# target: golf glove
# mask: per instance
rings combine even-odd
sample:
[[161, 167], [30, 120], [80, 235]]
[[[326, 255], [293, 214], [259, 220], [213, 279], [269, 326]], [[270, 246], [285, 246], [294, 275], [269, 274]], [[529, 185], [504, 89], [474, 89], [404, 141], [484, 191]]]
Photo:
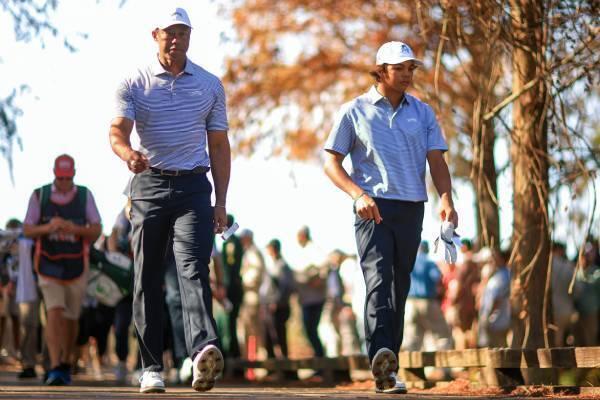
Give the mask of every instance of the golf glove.
[[446, 263], [454, 264], [457, 259], [457, 246], [455, 242], [459, 237], [455, 232], [453, 222], [446, 221], [442, 223], [439, 237], [434, 241], [436, 253], [438, 249], [438, 245], [440, 241], [444, 249], [444, 258]]

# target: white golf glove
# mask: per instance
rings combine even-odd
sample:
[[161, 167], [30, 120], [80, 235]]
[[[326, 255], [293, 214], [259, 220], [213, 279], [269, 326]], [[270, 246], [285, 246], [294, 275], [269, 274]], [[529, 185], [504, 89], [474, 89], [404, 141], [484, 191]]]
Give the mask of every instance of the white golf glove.
[[434, 241], [435, 249], [436, 253], [440, 239], [444, 248], [444, 258], [446, 263], [455, 263], [457, 259], [457, 246], [460, 246], [459, 235], [455, 233], [453, 223], [449, 221], [444, 221], [441, 226], [440, 233], [439, 237]]

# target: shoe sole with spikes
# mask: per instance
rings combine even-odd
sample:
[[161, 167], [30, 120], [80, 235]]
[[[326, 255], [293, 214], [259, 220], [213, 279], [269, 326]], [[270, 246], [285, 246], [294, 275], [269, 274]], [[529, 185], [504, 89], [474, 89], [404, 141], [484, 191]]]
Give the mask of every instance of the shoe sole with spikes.
[[221, 376], [224, 368], [224, 360], [221, 352], [215, 345], [208, 345], [198, 353], [193, 362], [193, 377], [192, 387], [197, 391], [207, 391], [213, 388], [216, 380]]
[[372, 362], [371, 369], [374, 379], [375, 379], [376, 391], [383, 392], [386, 390], [394, 388], [397, 381], [390, 375], [396, 371], [398, 367], [398, 362], [395, 354], [389, 349], [385, 348], [381, 348], [375, 355]]

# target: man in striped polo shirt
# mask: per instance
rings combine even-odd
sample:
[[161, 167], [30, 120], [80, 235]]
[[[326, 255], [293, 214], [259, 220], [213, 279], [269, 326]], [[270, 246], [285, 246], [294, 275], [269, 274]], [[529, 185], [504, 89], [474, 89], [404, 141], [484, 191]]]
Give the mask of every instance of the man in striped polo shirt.
[[[425, 179], [426, 165], [428, 161], [433, 182], [441, 198], [440, 217], [457, 225], [458, 217], [453, 205], [449, 171], [443, 155], [447, 147], [431, 107], [406, 92], [412, 81], [414, 70], [423, 63], [416, 59], [409, 46], [401, 42], [388, 42], [381, 46], [376, 55], [376, 67], [371, 73], [377, 83], [366, 93], [343, 105], [336, 117], [334, 125], [325, 146], [326, 153], [325, 172], [335, 185], [352, 197], [356, 216], [355, 229], [357, 245], [366, 286], [365, 327], [368, 353], [378, 393], [406, 393], [406, 385], [395, 377], [398, 367], [397, 357], [402, 341], [405, 303], [410, 286], [410, 277], [420, 240], [424, 210], [424, 203], [427, 199]], [[342, 161], [349, 153], [352, 163], [352, 171], [350, 176], [342, 166]]]
[[[133, 301], [133, 312], [144, 372], [140, 380], [142, 392], [164, 392], [164, 382], [162, 375], [163, 328], [162, 323], [164, 296], [162, 292], [167, 246], [172, 240], [180, 286], [187, 351], [194, 362], [192, 387], [200, 391], [210, 390], [223, 370], [224, 364], [212, 311], [212, 295], [209, 283], [209, 263], [215, 233], [221, 233], [226, 226], [225, 202], [230, 173], [230, 147], [227, 134], [228, 127], [224, 89], [219, 79], [188, 59], [186, 55], [189, 46], [192, 27], [186, 11], [181, 8], [170, 9], [151, 34], [159, 50], [149, 64], [137, 70], [122, 82], [117, 92], [115, 117], [111, 124], [109, 135], [112, 149], [135, 175], [131, 178], [129, 195], [131, 202], [132, 242], [135, 270]], [[132, 149], [130, 137], [134, 124], [140, 140], [140, 150]], [[211, 184], [206, 176], [210, 168], [213, 178], [216, 203], [211, 207]]]

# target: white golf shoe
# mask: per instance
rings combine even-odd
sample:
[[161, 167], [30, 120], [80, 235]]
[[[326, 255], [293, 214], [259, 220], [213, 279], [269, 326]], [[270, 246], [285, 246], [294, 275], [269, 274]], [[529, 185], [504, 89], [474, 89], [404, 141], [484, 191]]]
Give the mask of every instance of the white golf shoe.
[[165, 387], [164, 380], [160, 372], [150, 371], [145, 371], [139, 379], [140, 385], [140, 393], [161, 393], [165, 391]]
[[221, 376], [224, 368], [224, 360], [221, 352], [215, 345], [206, 345], [196, 356], [193, 361], [193, 376], [192, 387], [198, 391], [207, 391], [213, 388], [216, 380]]

